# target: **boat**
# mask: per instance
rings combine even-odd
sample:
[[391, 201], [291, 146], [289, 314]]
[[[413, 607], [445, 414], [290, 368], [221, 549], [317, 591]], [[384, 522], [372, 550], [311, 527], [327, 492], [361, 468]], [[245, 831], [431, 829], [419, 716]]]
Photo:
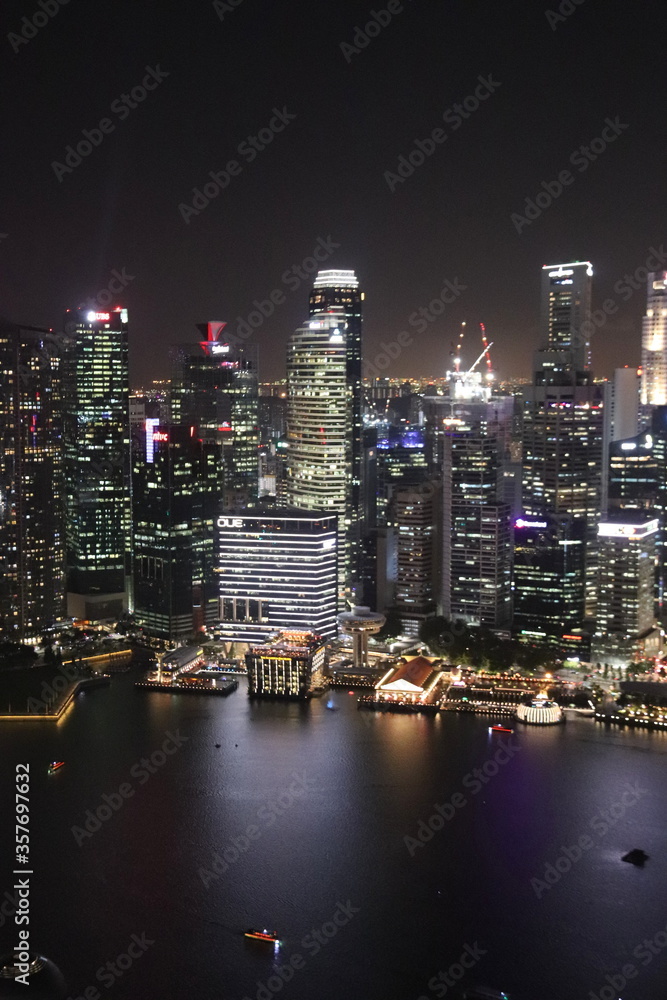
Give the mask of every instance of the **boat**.
[[244, 932], [244, 937], [256, 940], [274, 943], [280, 943], [276, 932], [270, 931], [266, 929], [261, 930], [249, 929]]
[[641, 849], [634, 849], [623, 856], [621, 860], [642, 868], [646, 861], [649, 860], [649, 856]]
[[65, 761], [54, 761], [49, 764], [48, 769], [48, 774], [52, 774], [56, 771], [64, 766]]
[[502, 733], [513, 734], [514, 730], [497, 724], [489, 727], [489, 732], [498, 732]]

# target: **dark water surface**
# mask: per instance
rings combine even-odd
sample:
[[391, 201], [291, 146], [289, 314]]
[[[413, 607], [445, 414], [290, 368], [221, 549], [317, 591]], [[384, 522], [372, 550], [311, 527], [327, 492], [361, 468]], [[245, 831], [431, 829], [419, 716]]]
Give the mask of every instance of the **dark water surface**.
[[[455, 995], [454, 988], [432, 977], [464, 972], [458, 961], [466, 953], [465, 985], [484, 984], [507, 990], [513, 1000], [591, 1000], [630, 964], [636, 972], [613, 996], [628, 1000], [665, 1000], [667, 976], [667, 877], [667, 735], [604, 729], [583, 718], [553, 729], [516, 729], [513, 755], [498, 753], [501, 741], [488, 733], [488, 721], [457, 717], [428, 718], [361, 713], [345, 690], [332, 695], [340, 711], [326, 711], [324, 699], [310, 705], [249, 703], [242, 688], [228, 699], [138, 693], [129, 674], [115, 677], [111, 688], [83, 694], [59, 727], [18, 725], [0, 727], [2, 850], [0, 897], [13, 886], [10, 828], [15, 763], [29, 761], [32, 773], [32, 941], [65, 971], [73, 998], [95, 984], [103, 997], [221, 1000], [278, 996], [291, 1000], [411, 1000]], [[77, 843], [72, 831], [125, 782], [133, 792], [93, 835]], [[126, 952], [133, 934], [144, 938], [145, 951], [118, 977], [102, 968]], [[141, 763], [177, 731], [187, 740], [150, 775]], [[241, 932], [249, 926], [275, 928], [282, 938], [281, 950], [246, 942]], [[651, 856], [644, 870], [620, 862], [621, 854], [638, 846]], [[16, 931], [12, 920], [0, 918], [0, 951], [13, 946]], [[562, 853], [584, 836], [591, 842], [573, 864]], [[438, 832], [418, 847], [417, 830], [433, 816]], [[65, 759], [67, 767], [47, 778], [45, 767], [50, 759]], [[530, 884], [555, 863], [549, 888]], [[471, 772], [489, 762], [489, 778], [482, 785]], [[211, 871], [216, 850], [228, 868], [217, 876]], [[641, 942], [656, 937], [651, 954]], [[434, 811], [442, 804], [448, 821]]]

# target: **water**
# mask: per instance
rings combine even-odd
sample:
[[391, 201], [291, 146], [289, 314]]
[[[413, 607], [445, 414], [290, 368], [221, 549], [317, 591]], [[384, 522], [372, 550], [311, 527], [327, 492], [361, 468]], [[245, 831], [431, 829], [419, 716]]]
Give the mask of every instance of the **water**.
[[[132, 674], [116, 676], [111, 687], [82, 695], [59, 727], [0, 727], [1, 802], [9, 804], [15, 763], [29, 760], [32, 772], [32, 942], [62, 967], [74, 998], [96, 985], [102, 997], [222, 1000], [278, 996], [293, 1000], [413, 1000], [456, 995], [450, 984], [463, 973], [463, 986], [483, 984], [507, 990], [513, 1000], [590, 1000], [590, 995], [606, 997], [607, 978], [631, 963], [637, 974], [613, 995], [628, 1000], [662, 1000], [667, 962], [659, 937], [667, 925], [667, 797], [665, 793], [666, 735], [604, 729], [583, 718], [552, 729], [518, 729], [512, 740], [518, 751], [494, 758], [505, 738], [488, 734], [488, 720], [447, 715], [437, 718], [359, 712], [346, 690], [332, 694], [340, 712], [327, 711], [323, 698], [309, 705], [247, 702], [244, 683], [229, 699], [135, 693]], [[85, 814], [125, 784], [130, 794], [92, 836], [84, 837]], [[548, 863], [567, 869], [563, 850], [584, 837], [591, 843], [562, 875], [554, 867], [551, 887], [538, 885]], [[120, 977], [104, 966], [126, 952], [134, 934], [144, 941], [143, 949]], [[245, 941], [246, 927], [267, 927], [281, 934], [281, 949]], [[157, 754], [153, 775], [139, 762], [160, 749], [170, 732], [187, 738], [172, 755]], [[651, 856], [644, 870], [620, 862], [621, 854], [638, 846]], [[2, 850], [0, 897], [12, 884], [12, 854]], [[0, 951], [13, 946], [16, 930], [0, 916]], [[421, 846], [416, 833], [433, 815], [437, 831]], [[49, 778], [45, 767], [51, 759], [64, 759], [66, 767]], [[632, 952], [658, 935], [653, 951]], [[484, 785], [471, 773], [487, 764]], [[212, 867], [216, 850], [222, 858], [217, 877]]]

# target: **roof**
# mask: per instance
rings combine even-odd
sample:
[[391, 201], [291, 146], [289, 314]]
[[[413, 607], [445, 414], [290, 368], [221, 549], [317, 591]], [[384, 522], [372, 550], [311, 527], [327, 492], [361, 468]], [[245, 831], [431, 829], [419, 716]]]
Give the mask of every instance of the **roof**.
[[437, 660], [418, 655], [402, 661], [384, 684], [381, 685], [381, 690], [402, 690], [421, 691], [425, 689], [433, 674], [440, 671], [434, 666]]

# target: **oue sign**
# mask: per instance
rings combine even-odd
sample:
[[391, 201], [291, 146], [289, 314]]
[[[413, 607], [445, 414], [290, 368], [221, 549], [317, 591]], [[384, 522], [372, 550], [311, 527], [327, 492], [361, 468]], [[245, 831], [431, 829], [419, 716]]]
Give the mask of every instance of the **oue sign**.
[[232, 518], [222, 517], [217, 520], [218, 527], [223, 528], [243, 528], [243, 523], [242, 519], [238, 518]]

